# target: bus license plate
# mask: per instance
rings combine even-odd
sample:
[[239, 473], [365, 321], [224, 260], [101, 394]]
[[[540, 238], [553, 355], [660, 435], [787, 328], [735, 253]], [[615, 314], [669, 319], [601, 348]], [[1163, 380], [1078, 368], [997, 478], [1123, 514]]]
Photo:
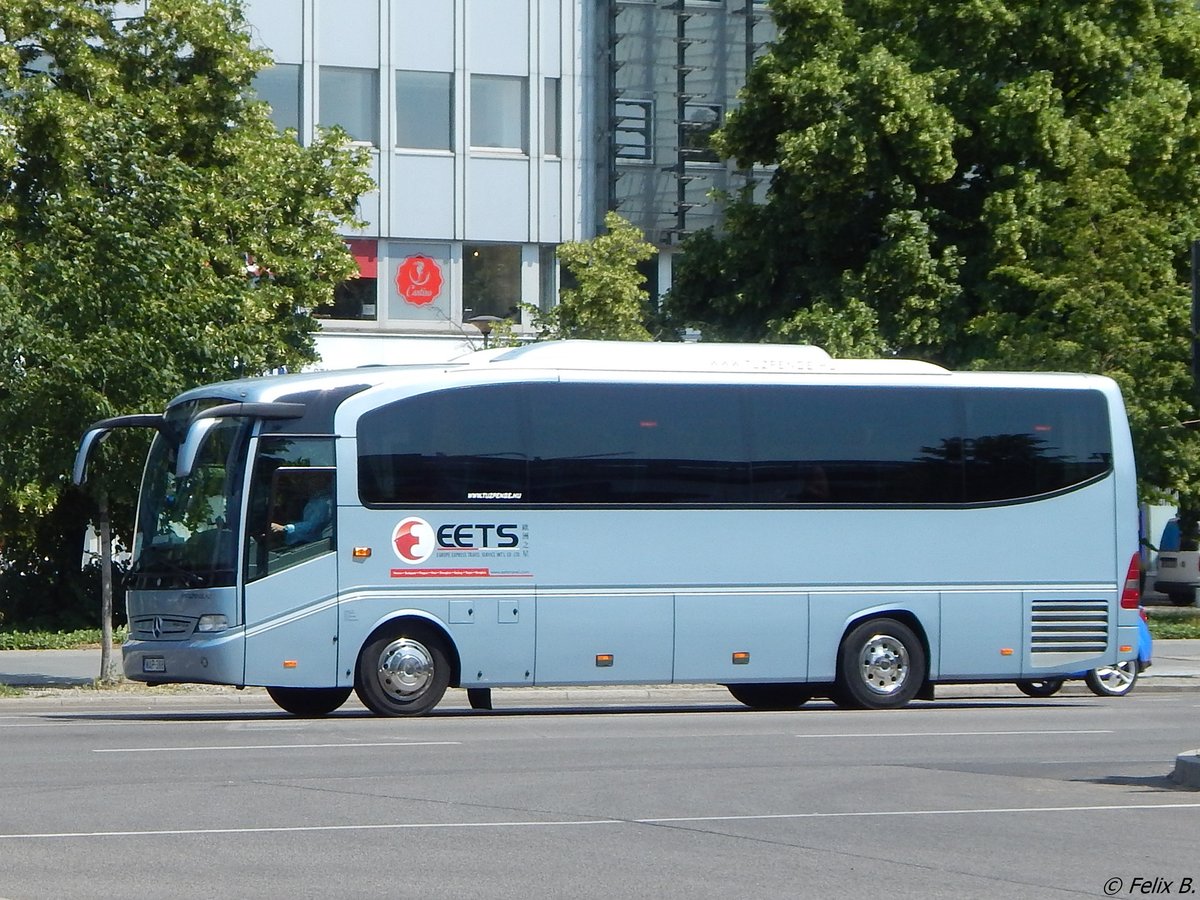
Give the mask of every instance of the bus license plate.
[[143, 673], [166, 673], [166, 668], [165, 658], [157, 657], [148, 657], [143, 659]]
[[1167, 558], [1159, 560], [1163, 568], [1175, 568], [1177, 564], [1176, 560], [1172, 558]]

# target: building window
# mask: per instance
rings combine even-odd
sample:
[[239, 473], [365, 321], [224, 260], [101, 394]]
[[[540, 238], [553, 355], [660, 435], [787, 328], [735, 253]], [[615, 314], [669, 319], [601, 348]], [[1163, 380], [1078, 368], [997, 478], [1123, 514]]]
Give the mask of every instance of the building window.
[[463, 271], [463, 321], [482, 315], [491, 315], [519, 320], [519, 307], [521, 299], [521, 247], [517, 245], [468, 245], [464, 246]]
[[632, 100], [618, 99], [614, 105], [614, 120], [613, 127], [615, 147], [615, 154], [618, 159], [637, 160], [650, 160], [652, 152], [652, 135], [651, 130], [653, 102], [649, 100]]
[[373, 69], [334, 67], [321, 67], [319, 77], [319, 124], [323, 127], [341, 126], [353, 141], [378, 145], [378, 71]]
[[388, 264], [385, 289], [388, 293], [388, 318], [392, 320], [435, 322], [448, 326], [451, 322], [451, 306], [453, 291], [451, 280], [452, 265], [450, 244], [414, 243], [388, 243]]
[[377, 317], [378, 275], [377, 244], [374, 240], [352, 240], [345, 241], [347, 248], [356, 260], [359, 272], [358, 276], [336, 285], [332, 302], [315, 310], [313, 314], [316, 318], [339, 320], [374, 321]]
[[500, 149], [528, 153], [529, 112], [527, 79], [522, 77], [483, 75], [471, 75], [471, 146], [475, 148]]
[[395, 75], [396, 147], [435, 150], [451, 150], [453, 146], [453, 73], [406, 71], [397, 71]]
[[544, 83], [544, 151], [545, 156], [561, 157], [561, 81], [557, 78], [545, 78]]
[[301, 129], [301, 66], [296, 64], [275, 64], [258, 72], [253, 79], [253, 89], [257, 98], [269, 104], [271, 118], [278, 130], [284, 131], [290, 128], [299, 133]]
[[696, 162], [713, 163], [721, 161], [711, 146], [711, 138], [721, 124], [722, 107], [718, 105], [690, 105], [684, 105], [684, 114], [680, 124], [680, 133], [679, 137], [680, 155], [684, 162]]

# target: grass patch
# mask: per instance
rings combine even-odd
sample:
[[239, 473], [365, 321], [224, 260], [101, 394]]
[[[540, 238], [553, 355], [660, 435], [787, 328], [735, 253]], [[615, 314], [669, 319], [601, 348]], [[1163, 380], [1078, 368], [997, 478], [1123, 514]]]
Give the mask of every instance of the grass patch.
[[[0, 650], [61, 650], [86, 648], [101, 645], [101, 630], [97, 628], [62, 632], [30, 631], [0, 631]], [[127, 629], [123, 627], [114, 630], [114, 646], [118, 646], [124, 641]]]
[[1156, 618], [1154, 614], [1150, 614], [1149, 625], [1152, 636], [1156, 639], [1168, 640], [1175, 639], [1200, 640], [1200, 618]]
[[24, 692], [20, 689], [6, 684], [0, 683], [0, 698], [10, 698], [23, 696]]

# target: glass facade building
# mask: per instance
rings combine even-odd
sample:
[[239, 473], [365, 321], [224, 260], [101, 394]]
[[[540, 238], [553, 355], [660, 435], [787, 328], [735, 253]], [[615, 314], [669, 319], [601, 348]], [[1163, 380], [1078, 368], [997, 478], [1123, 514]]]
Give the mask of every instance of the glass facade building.
[[[714, 155], [707, 141], [734, 105], [748, 67], [775, 32], [761, 0], [453, 0], [420, 4], [407, 0], [244, 0], [254, 45], [269, 50], [275, 63], [258, 74], [253, 86], [281, 130], [294, 129], [300, 142], [309, 143], [320, 128], [338, 125], [370, 152], [370, 176], [378, 188], [360, 198], [361, 231], [345, 235], [361, 276], [338, 287], [333, 302], [315, 312], [323, 326], [317, 340], [324, 367], [446, 359], [481, 343], [472, 317], [513, 318], [519, 333], [532, 330], [522, 309], [556, 304], [560, 283], [555, 247], [595, 235], [607, 210], [615, 210], [643, 230], [660, 255], [645, 268], [654, 295], [669, 289], [672, 258], [685, 235], [721, 223], [721, 211], [712, 191], [736, 191], [752, 179], [764, 188], [769, 172], [739, 172]], [[120, 5], [134, 16], [145, 1]]]

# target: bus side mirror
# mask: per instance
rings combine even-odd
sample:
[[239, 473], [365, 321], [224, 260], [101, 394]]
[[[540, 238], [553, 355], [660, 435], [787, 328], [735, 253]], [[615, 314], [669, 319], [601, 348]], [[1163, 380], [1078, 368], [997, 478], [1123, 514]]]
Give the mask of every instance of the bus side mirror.
[[113, 429], [121, 427], [150, 427], [164, 433], [165, 421], [161, 414], [132, 414], [103, 420], [93, 423], [83, 435], [73, 466], [72, 481], [74, 485], [81, 486], [86, 480], [88, 459], [93, 448], [103, 441]]
[[87, 462], [93, 447], [99, 444], [109, 433], [109, 429], [103, 428], [91, 428], [84, 434], [75, 458], [72, 474], [72, 483], [76, 486], [82, 486], [86, 480], [87, 470]]
[[179, 479], [184, 479], [191, 475], [193, 468], [205, 441], [210, 431], [222, 421], [217, 418], [205, 418], [195, 420], [191, 423], [184, 440], [180, 447], [177, 455], [175, 476]]

